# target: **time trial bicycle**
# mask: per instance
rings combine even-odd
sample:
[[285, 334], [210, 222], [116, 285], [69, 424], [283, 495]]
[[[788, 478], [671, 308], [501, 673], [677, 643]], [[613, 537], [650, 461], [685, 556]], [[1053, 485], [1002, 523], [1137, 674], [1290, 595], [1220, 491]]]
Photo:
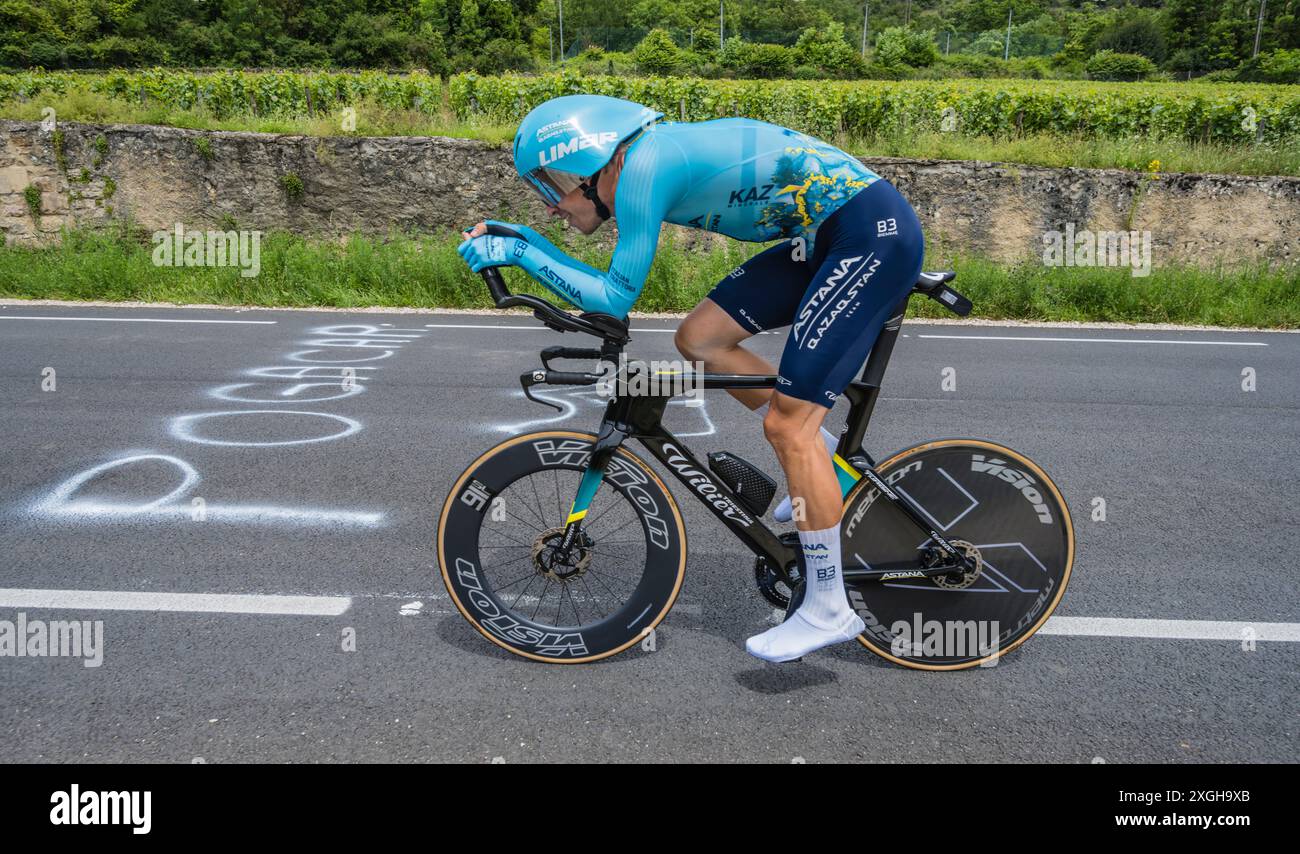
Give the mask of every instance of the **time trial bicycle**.
[[[615, 655], [644, 640], [669, 613], [681, 589], [688, 558], [685, 520], [671, 492], [654, 468], [628, 445], [635, 439], [755, 555], [754, 578], [767, 601], [791, 614], [801, 601], [803, 576], [797, 532], [777, 533], [761, 520], [778, 487], [772, 478], [733, 452], [714, 452], [702, 461], [660, 422], [670, 399], [688, 389], [775, 388], [776, 376], [683, 373], [671, 382], [647, 382], [649, 366], [620, 358], [631, 339], [626, 319], [593, 312], [573, 314], [538, 296], [510, 293], [496, 267], [481, 271], [497, 308], [524, 306], [553, 331], [586, 333], [601, 340], [599, 348], [552, 346], [540, 351], [542, 366], [520, 375], [526, 397], [534, 386], [600, 386], [608, 400], [597, 431], [545, 430], [512, 437], [482, 453], [456, 480], [444, 504], [437, 530], [437, 552], [443, 580], [458, 611], [489, 640], [514, 654], [548, 663], [587, 663]], [[972, 304], [949, 285], [955, 272], [924, 273], [887, 322], [859, 377], [844, 391], [851, 406], [833, 458], [845, 502], [841, 524], [844, 581], [851, 606], [866, 623], [859, 643], [891, 662], [916, 669], [953, 670], [991, 664], [1038, 632], [1061, 601], [1072, 570], [1076, 544], [1069, 510], [1059, 490], [1042, 468], [1015, 450], [986, 439], [936, 439], [875, 459], [862, 444], [911, 295], [925, 295], [963, 316]], [[555, 360], [596, 360], [599, 371], [561, 371], [551, 367]], [[491, 226], [492, 233], [516, 236], [503, 226]]]

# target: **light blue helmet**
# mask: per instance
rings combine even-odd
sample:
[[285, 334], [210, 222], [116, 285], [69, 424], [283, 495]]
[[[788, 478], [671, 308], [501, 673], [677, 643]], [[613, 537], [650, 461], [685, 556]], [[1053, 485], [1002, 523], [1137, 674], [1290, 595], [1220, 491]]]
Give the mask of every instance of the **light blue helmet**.
[[598, 173], [611, 159], [620, 143], [647, 127], [663, 115], [639, 104], [618, 98], [598, 95], [568, 95], [549, 100], [530, 111], [520, 124], [514, 142], [514, 161], [518, 174], [539, 192], [548, 204], [554, 204], [581, 184], [583, 179]]

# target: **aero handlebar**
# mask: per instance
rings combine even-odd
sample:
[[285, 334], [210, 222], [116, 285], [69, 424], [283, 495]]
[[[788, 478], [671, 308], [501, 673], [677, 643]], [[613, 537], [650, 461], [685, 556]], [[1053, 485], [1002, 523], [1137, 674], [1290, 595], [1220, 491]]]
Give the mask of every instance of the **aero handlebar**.
[[[501, 309], [519, 306], [531, 308], [534, 316], [549, 328], [562, 332], [568, 331], [583, 332], [605, 340], [611, 338], [611, 330], [607, 325], [595, 323], [586, 316], [573, 315], [547, 300], [529, 294], [512, 294], [501, 276], [499, 267], [487, 267], [480, 272], [487, 285], [495, 306]], [[488, 234], [501, 237], [526, 239], [517, 232], [504, 226], [488, 224]], [[626, 334], [620, 335], [613, 336], [626, 338]]]

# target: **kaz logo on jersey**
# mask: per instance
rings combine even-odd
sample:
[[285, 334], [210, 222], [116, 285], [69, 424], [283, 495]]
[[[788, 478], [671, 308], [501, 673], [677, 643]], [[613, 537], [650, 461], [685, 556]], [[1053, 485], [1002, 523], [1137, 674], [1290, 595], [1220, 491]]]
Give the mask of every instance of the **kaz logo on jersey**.
[[776, 184], [763, 185], [731, 191], [727, 206], [748, 204], [763, 201], [770, 201], [770, 195]]

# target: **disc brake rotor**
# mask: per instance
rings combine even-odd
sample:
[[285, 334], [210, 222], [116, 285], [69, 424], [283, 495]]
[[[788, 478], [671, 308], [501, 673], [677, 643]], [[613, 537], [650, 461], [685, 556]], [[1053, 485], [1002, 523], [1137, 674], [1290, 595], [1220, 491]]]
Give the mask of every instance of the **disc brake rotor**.
[[974, 563], [974, 569], [960, 574], [954, 573], [932, 576], [931, 580], [938, 586], [945, 589], [956, 590], [969, 588], [978, 579], [984, 565], [982, 557], [977, 547], [967, 541], [957, 540], [950, 540], [951, 544], [963, 552], [966, 558]]
[[579, 576], [586, 572], [592, 560], [594, 543], [585, 532], [579, 532], [578, 539], [565, 555], [560, 547], [565, 534], [565, 527], [550, 529], [540, 534], [534, 541], [532, 549], [532, 561], [538, 573], [558, 581], [566, 581]]

